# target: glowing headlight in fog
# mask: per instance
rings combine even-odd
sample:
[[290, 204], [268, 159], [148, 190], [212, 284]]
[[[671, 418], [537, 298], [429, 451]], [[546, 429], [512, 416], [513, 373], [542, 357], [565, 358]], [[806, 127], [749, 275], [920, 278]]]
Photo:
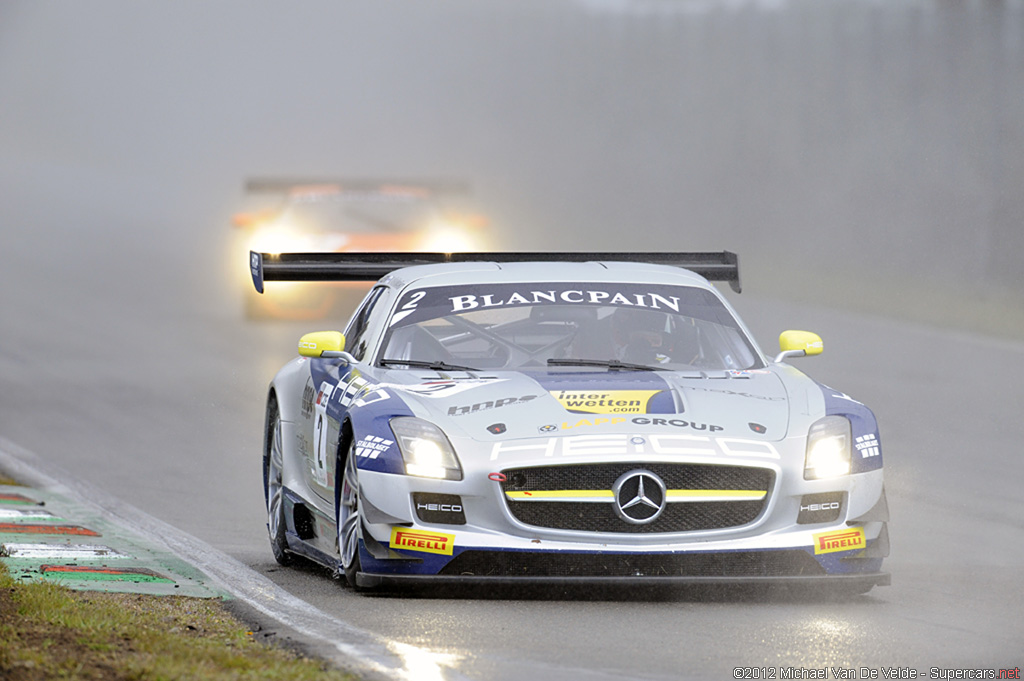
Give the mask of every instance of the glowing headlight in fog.
[[278, 223], [272, 223], [259, 228], [252, 236], [249, 249], [254, 251], [273, 254], [296, 251], [302, 252], [308, 249], [308, 238], [286, 224]]
[[440, 224], [434, 226], [433, 230], [425, 236], [422, 247], [423, 251], [449, 253], [475, 251], [480, 249], [479, 239], [465, 230], [453, 225]]
[[849, 474], [851, 467], [851, 427], [848, 419], [841, 416], [828, 416], [813, 423], [808, 434], [804, 478], [809, 480], [831, 478]]
[[460, 463], [443, 431], [435, 425], [425, 420], [413, 417], [396, 417], [390, 421], [391, 428], [396, 437], [400, 451], [405, 462], [405, 468], [408, 475], [441, 479], [462, 480], [462, 473]]

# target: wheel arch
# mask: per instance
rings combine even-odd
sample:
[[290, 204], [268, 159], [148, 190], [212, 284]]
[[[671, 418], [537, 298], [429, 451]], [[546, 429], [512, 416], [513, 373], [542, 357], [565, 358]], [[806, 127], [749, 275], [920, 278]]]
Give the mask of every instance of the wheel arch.
[[270, 441], [273, 425], [271, 405], [279, 410], [279, 406], [277, 403], [277, 396], [275, 388], [272, 385], [268, 390], [264, 411], [263, 442], [261, 456], [261, 461], [263, 472], [263, 485], [265, 502], [269, 502], [268, 496], [268, 474], [267, 459], [270, 455]]
[[293, 423], [301, 420], [304, 394], [308, 387], [312, 390], [312, 378], [305, 358], [296, 358], [280, 370], [274, 377], [268, 387], [268, 400], [270, 395], [276, 396], [282, 420]]
[[344, 468], [350, 447], [354, 439], [354, 429], [350, 418], [346, 414], [346, 418], [342, 422], [339, 431], [339, 437], [336, 452], [334, 496], [334, 508], [335, 524], [339, 520], [340, 497], [343, 482]]

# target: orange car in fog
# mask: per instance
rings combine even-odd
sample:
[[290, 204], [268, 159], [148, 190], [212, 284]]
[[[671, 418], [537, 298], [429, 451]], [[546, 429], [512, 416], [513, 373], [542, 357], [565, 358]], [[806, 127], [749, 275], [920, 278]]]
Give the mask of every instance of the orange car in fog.
[[[480, 215], [452, 212], [449, 205], [469, 194], [468, 184], [450, 181], [320, 180], [253, 179], [246, 182], [246, 194], [279, 197], [271, 207], [234, 215], [233, 224], [242, 234], [243, 250], [270, 253], [297, 251], [370, 252], [456, 252], [489, 250], [485, 232], [487, 220]], [[330, 286], [293, 283], [278, 287], [269, 295], [259, 296], [247, 287], [244, 310], [250, 319], [321, 319], [334, 310], [344, 312], [363, 297], [368, 287], [361, 283], [340, 283]]]

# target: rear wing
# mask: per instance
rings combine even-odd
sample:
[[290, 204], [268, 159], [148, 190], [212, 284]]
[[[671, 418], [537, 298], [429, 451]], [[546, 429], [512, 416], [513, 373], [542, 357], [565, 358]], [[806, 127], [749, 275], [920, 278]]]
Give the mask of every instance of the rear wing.
[[472, 191], [468, 182], [453, 179], [377, 178], [340, 178], [312, 177], [306, 178], [264, 177], [247, 179], [245, 183], [245, 192], [249, 194], [269, 194], [286, 195], [296, 192], [327, 193], [383, 193], [399, 191], [409, 191], [435, 195], [466, 195]]
[[689, 270], [711, 281], [726, 281], [736, 293], [741, 292], [737, 254], [728, 251], [714, 252], [672, 253], [653, 252], [639, 253], [610, 253], [578, 252], [568, 253], [532, 252], [399, 253], [376, 252], [366, 253], [345, 252], [295, 253], [269, 254], [250, 251], [250, 268], [254, 285], [259, 294], [264, 292], [264, 281], [375, 281], [400, 268], [425, 264], [471, 262], [565, 262], [622, 261], [672, 265]]

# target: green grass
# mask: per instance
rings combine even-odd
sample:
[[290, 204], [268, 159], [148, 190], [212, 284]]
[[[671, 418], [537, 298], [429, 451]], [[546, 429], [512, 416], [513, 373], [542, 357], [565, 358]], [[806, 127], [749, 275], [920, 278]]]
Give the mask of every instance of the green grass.
[[245, 625], [233, 617], [218, 600], [121, 594], [77, 592], [55, 584], [38, 582], [20, 583], [11, 578], [5, 566], [0, 562], [0, 678], [12, 681], [44, 679], [119, 679], [141, 681], [229, 679], [319, 681], [354, 679], [315, 660], [285, 649], [259, 643]]

